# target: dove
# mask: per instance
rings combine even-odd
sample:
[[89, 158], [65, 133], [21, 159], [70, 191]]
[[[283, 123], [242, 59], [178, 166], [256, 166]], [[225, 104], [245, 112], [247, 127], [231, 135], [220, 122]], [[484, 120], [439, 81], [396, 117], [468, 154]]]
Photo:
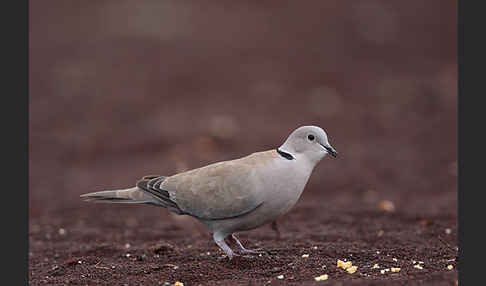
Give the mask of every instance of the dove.
[[126, 189], [102, 191], [83, 194], [79, 197], [87, 201], [128, 204], [146, 204], [164, 207], [177, 214], [191, 216], [199, 220], [210, 231], [215, 242], [224, 252], [230, 261], [235, 255], [261, 253], [261, 250], [246, 249], [237, 238], [236, 233], [251, 230], [275, 221], [278, 217], [286, 213], [296, 204], [304, 189], [315, 166], [327, 155], [337, 157], [337, 152], [329, 143], [327, 134], [322, 128], [315, 126], [301, 126], [292, 132], [279, 148], [253, 153], [242, 158], [214, 163], [170, 176], [146, 176], [139, 180], [135, 186]]

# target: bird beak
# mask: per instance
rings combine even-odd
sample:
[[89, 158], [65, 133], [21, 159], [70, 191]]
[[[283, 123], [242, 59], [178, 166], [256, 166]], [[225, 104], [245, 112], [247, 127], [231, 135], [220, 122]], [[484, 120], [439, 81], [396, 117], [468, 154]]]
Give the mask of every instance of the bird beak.
[[330, 146], [325, 146], [321, 144], [321, 146], [323, 146], [330, 155], [336, 158], [338, 153], [337, 152], [333, 147], [329, 145]]

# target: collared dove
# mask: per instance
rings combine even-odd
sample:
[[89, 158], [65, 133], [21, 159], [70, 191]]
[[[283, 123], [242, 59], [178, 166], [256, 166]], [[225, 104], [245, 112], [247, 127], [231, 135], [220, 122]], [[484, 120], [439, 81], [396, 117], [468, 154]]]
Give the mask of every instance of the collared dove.
[[[293, 131], [279, 148], [251, 154], [243, 158], [216, 163], [170, 176], [145, 176], [134, 187], [126, 189], [95, 192], [81, 195], [84, 200], [96, 202], [150, 204], [164, 207], [177, 214], [193, 216], [203, 223], [213, 235], [213, 239], [231, 261], [233, 255], [259, 253], [258, 251], [245, 249], [234, 233], [253, 229], [273, 221], [290, 210], [298, 200], [316, 164], [328, 154], [336, 157], [338, 152], [329, 144], [326, 132], [318, 126], [302, 126]], [[228, 245], [225, 239], [237, 248], [236, 252]]]

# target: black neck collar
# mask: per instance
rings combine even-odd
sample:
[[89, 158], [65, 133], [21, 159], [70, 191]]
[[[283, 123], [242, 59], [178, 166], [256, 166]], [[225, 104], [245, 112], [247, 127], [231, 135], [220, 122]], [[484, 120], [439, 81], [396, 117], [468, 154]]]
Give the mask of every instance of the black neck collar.
[[277, 150], [278, 154], [288, 160], [293, 160], [294, 158], [291, 154], [280, 150], [277, 147]]

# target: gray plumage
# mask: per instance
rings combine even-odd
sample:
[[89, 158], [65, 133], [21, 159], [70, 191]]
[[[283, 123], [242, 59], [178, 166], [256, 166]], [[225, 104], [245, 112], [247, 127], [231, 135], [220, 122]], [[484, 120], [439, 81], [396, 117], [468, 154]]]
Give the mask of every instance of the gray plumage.
[[335, 157], [337, 153], [328, 141], [327, 135], [321, 128], [314, 126], [303, 126], [293, 131], [282, 145], [277, 149], [255, 153], [239, 159], [216, 163], [170, 176], [147, 176], [138, 181], [135, 187], [127, 189], [89, 193], [80, 196], [85, 200], [97, 202], [150, 204], [165, 207], [174, 213], [190, 215], [201, 221], [212, 233], [215, 241], [231, 259], [235, 253], [228, 245], [225, 239], [238, 248], [238, 253], [254, 253], [255, 251], [245, 249], [233, 233], [252, 229], [273, 221], [279, 216], [289, 211], [298, 200], [316, 164], [328, 153]]

